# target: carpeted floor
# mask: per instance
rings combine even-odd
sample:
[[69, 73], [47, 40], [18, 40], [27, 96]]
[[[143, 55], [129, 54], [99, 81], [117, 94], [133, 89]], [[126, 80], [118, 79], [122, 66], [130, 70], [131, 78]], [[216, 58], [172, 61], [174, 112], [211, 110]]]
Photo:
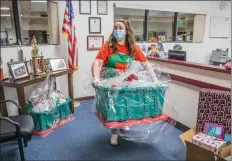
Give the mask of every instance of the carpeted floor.
[[[142, 142], [134, 142], [121, 139], [118, 146], [114, 147], [109, 144], [110, 135], [110, 131], [101, 124], [92, 113], [92, 101], [82, 101], [80, 107], [75, 110], [75, 119], [59, 128], [46, 137], [33, 136], [32, 140], [28, 143], [28, 147], [24, 148], [25, 156], [26, 160], [185, 160], [186, 149], [179, 138], [181, 131], [170, 126], [167, 134], [163, 135], [154, 133], [151, 133], [147, 139]], [[20, 159], [17, 142], [10, 142], [1, 144], [1, 160], [18, 160]]]

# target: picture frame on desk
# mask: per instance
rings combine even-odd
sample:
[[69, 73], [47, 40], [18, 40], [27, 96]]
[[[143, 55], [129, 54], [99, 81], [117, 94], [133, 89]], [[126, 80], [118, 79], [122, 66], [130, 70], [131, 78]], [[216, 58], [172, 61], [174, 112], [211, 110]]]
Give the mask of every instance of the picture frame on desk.
[[87, 49], [88, 51], [95, 50], [99, 50], [101, 48], [104, 43], [104, 36], [94, 36], [91, 35], [87, 36]]
[[204, 129], [203, 133], [207, 134], [207, 135], [211, 136], [224, 140], [224, 126], [216, 124], [210, 123], [205, 123], [204, 125]]
[[13, 81], [21, 79], [30, 78], [30, 75], [28, 70], [27, 63], [26, 61], [17, 61], [13, 62], [9, 62], [7, 63], [9, 70], [10, 73]]
[[68, 69], [65, 61], [64, 58], [50, 58], [49, 61], [49, 66], [52, 72], [60, 71], [65, 70], [67, 70]]

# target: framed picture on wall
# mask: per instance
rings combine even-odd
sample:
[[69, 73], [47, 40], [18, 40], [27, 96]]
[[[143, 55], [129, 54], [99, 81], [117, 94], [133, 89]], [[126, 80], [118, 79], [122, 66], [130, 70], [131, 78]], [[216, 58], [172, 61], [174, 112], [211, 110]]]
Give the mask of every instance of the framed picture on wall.
[[102, 46], [104, 42], [104, 36], [87, 36], [87, 50], [99, 50]]
[[79, 13], [82, 14], [86, 14], [90, 15], [91, 13], [91, 1], [89, 0], [79, 0]]
[[100, 34], [101, 32], [101, 18], [99, 17], [89, 17], [89, 33], [92, 34]]
[[27, 66], [27, 62], [25, 61], [16, 61], [14, 62], [9, 62], [7, 63], [8, 65], [9, 70], [12, 77], [12, 80], [15, 80], [24, 78], [28, 78], [30, 76], [28, 70]]
[[97, 0], [97, 14], [100, 15], [107, 15], [108, 13], [108, 1], [104, 0]]

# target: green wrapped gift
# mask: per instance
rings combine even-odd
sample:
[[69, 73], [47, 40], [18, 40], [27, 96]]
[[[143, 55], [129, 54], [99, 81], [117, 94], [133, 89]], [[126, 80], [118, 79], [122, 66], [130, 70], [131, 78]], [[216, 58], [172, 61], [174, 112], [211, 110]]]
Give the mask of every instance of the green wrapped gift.
[[164, 103], [165, 96], [165, 92], [168, 87], [167, 85], [160, 85], [152, 87], [126, 87], [118, 88], [106, 87], [100, 86], [96, 87], [96, 111], [99, 117], [104, 121], [124, 121], [132, 119], [140, 119], [150, 117], [156, 117], [161, 115]]

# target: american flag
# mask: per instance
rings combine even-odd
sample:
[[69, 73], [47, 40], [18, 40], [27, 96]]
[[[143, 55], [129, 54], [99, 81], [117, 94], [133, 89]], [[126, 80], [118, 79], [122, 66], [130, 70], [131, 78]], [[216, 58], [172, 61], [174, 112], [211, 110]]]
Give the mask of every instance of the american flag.
[[63, 23], [62, 32], [67, 38], [68, 44], [68, 64], [69, 68], [73, 70], [74, 71], [78, 70], [78, 58], [77, 41], [76, 36], [75, 34], [76, 30], [74, 22], [74, 16], [72, 4], [71, 0], [66, 0], [66, 8], [65, 10]]

